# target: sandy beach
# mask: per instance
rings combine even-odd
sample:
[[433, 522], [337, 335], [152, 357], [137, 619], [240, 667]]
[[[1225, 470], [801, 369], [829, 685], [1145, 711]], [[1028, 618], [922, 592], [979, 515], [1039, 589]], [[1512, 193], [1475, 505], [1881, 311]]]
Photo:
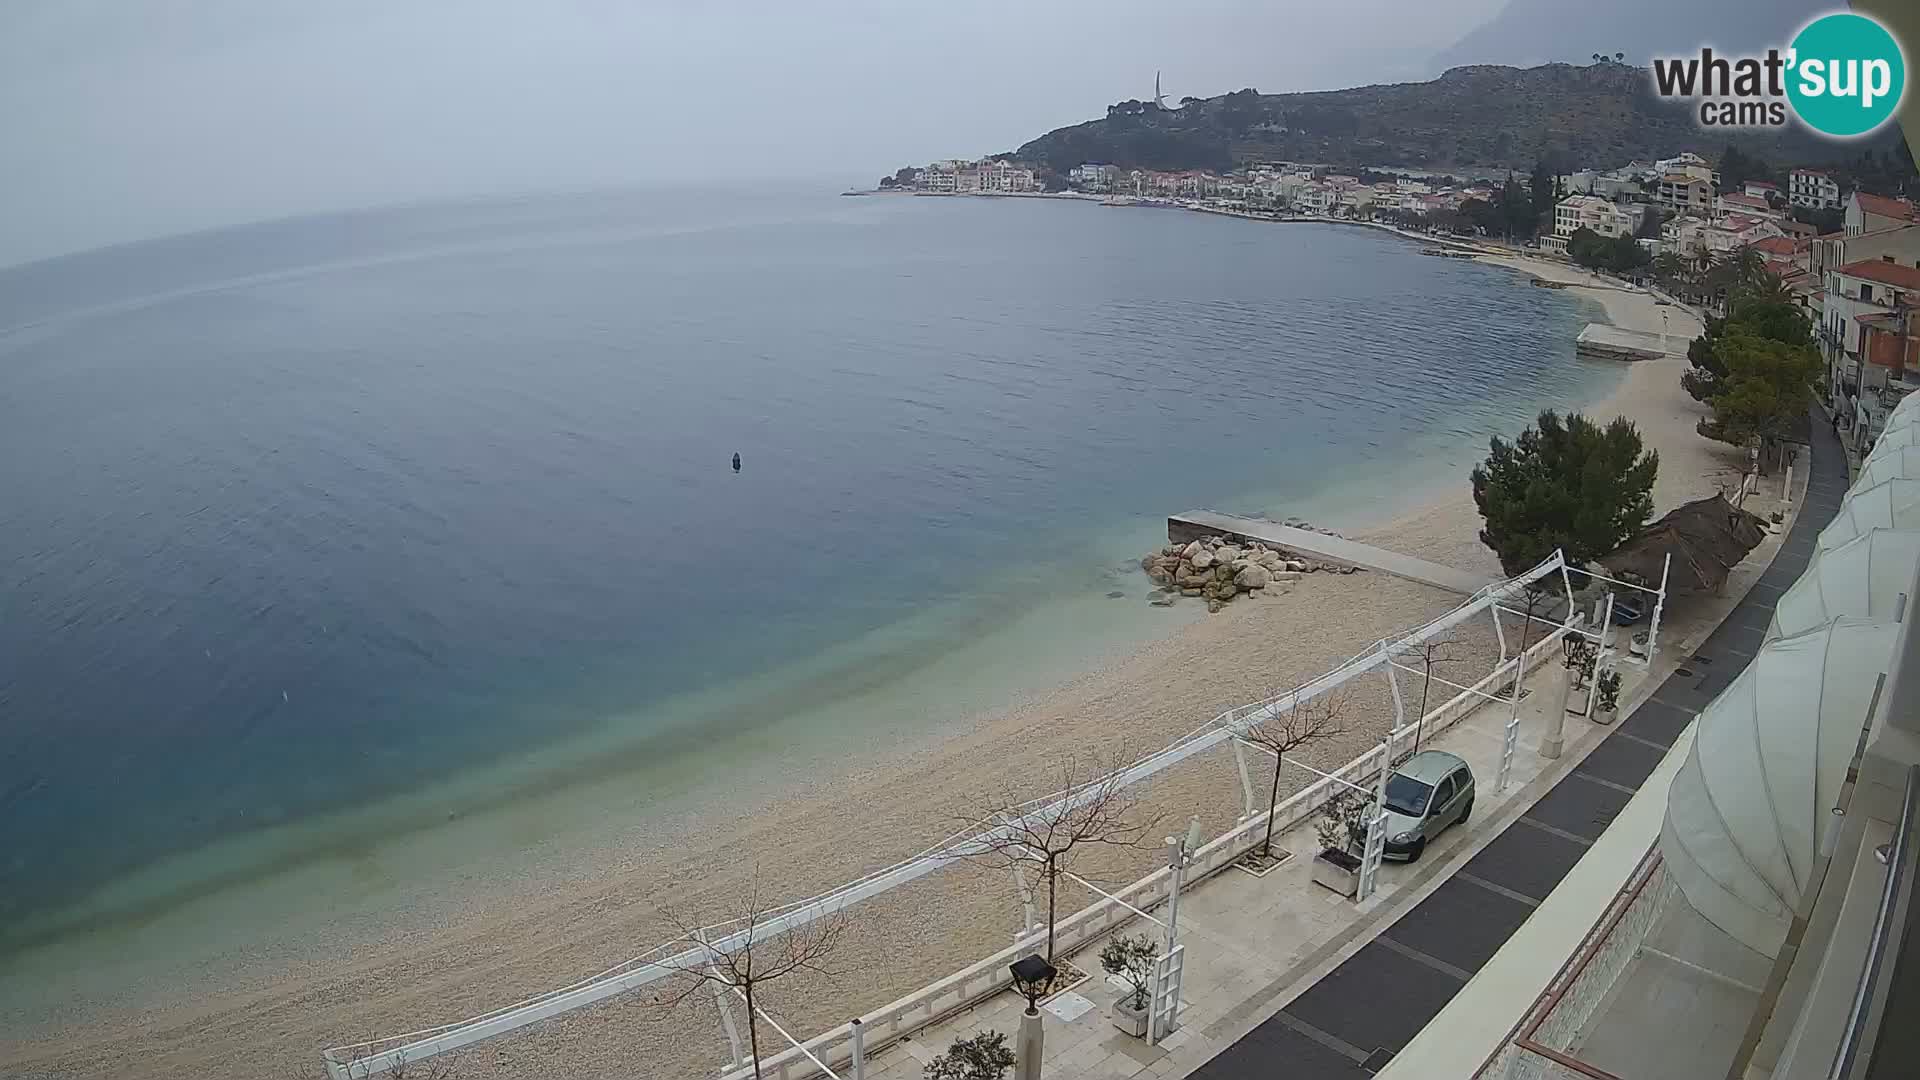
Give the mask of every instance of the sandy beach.
[[[34, 1077], [318, 1077], [320, 1048], [452, 1021], [576, 980], [676, 935], [676, 927], [720, 920], [756, 889], [766, 900], [796, 900], [918, 852], [956, 830], [996, 793], [1045, 794], [1067, 758], [1111, 760], [1156, 749], [1231, 707], [1298, 685], [1371, 643], [1456, 605], [1457, 596], [1379, 574], [1314, 575], [1231, 607], [1038, 694], [955, 726], [940, 737], [820, 768], [802, 792], [766, 803], [747, 792], [580, 858], [573, 874], [499, 888], [483, 882], [431, 918], [375, 927], [342, 925], [332, 946], [269, 959], [249, 972], [183, 970], [171, 976], [171, 992], [13, 1030], [0, 1045], [0, 1074]], [[765, 1007], [803, 1038], [1004, 947], [1019, 924], [1018, 898], [1004, 871], [962, 866], [866, 903], [832, 965], [857, 977], [791, 979], [770, 990]], [[711, 1075], [726, 1054], [710, 998], [702, 992], [671, 1008], [647, 994], [628, 995], [471, 1048], [455, 1059], [456, 1077], [607, 1077]], [[1541, 401], [1541, 408], [1577, 409], [1601, 420], [1627, 415], [1660, 458], [1655, 512], [1737, 484], [1744, 455], [1694, 432], [1703, 409], [1680, 389], [1683, 356], [1635, 364], [1603, 401]], [[1359, 538], [1492, 577], [1499, 564], [1477, 539], [1479, 520], [1463, 476], [1416, 511]], [[1242, 807], [1232, 755], [1216, 750], [1160, 775], [1142, 793], [1142, 811], [1180, 824], [1197, 815], [1211, 836], [1231, 825]], [[1561, 264], [1502, 254], [1482, 261], [1509, 268], [1522, 289], [1528, 274], [1563, 283], [1621, 327], [1673, 335], [1676, 348], [1700, 331], [1693, 314]], [[1349, 730], [1307, 752], [1321, 766], [1342, 763], [1376, 742], [1392, 715], [1384, 684], [1353, 693], [1345, 702]], [[1104, 853], [1079, 867], [1093, 881], [1127, 882], [1158, 860], [1157, 851]], [[1468, 635], [1468, 658], [1448, 677], [1470, 683], [1495, 662], [1491, 633]], [[1062, 908], [1084, 905], [1086, 894], [1065, 892]]]

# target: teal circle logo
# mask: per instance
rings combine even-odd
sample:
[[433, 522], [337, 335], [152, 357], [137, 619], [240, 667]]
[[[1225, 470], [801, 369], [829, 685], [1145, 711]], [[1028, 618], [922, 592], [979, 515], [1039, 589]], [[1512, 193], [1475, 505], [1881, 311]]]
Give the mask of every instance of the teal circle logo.
[[1803, 122], [1820, 133], [1837, 137], [1854, 137], [1872, 132], [1890, 119], [1905, 93], [1905, 62], [1900, 44], [1887, 29], [1871, 17], [1850, 13], [1835, 13], [1818, 18], [1802, 29], [1792, 42], [1787, 92], [1793, 109]]

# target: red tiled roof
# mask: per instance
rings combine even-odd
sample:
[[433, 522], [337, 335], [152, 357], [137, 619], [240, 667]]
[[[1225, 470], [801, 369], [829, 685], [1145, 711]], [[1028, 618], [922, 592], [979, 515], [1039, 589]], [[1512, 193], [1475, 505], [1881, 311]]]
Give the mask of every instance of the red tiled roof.
[[1912, 220], [1915, 212], [1913, 206], [1905, 201], [1874, 195], [1864, 192], [1856, 192], [1862, 212], [1879, 216], [1904, 220]]
[[1721, 196], [1722, 201], [1734, 205], [1763, 210], [1771, 209], [1765, 199], [1757, 196], [1736, 193]]
[[1762, 181], [1747, 181], [1743, 187], [1755, 187], [1778, 191], [1778, 186], [1770, 182]]
[[1788, 236], [1762, 238], [1749, 246], [1766, 255], [1785, 256], [1792, 256], [1797, 254], [1802, 250], [1802, 246]]
[[1849, 263], [1837, 269], [1836, 273], [1895, 286], [1900, 288], [1920, 290], [1920, 268], [1887, 262], [1879, 259], [1867, 259]]

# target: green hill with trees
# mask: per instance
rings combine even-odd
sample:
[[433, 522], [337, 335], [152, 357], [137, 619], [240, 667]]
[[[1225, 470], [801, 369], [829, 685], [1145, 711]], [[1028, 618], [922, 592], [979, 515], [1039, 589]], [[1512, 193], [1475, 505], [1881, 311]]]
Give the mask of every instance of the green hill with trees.
[[1439, 170], [1530, 170], [1539, 162], [1560, 173], [1583, 167], [1607, 168], [1731, 143], [1743, 153], [1771, 163], [1809, 164], [1850, 160], [1865, 150], [1899, 141], [1896, 129], [1862, 143], [1825, 142], [1796, 124], [1777, 131], [1714, 132], [1699, 127], [1691, 108], [1655, 97], [1648, 70], [1606, 57], [1585, 65], [1559, 63], [1527, 68], [1485, 65], [1454, 68], [1430, 82], [1376, 85], [1312, 93], [1262, 94], [1250, 87], [1217, 97], [1185, 99], [1181, 108], [1161, 109], [1150, 101], [1128, 100], [1109, 106], [1105, 117], [1050, 132], [1023, 145], [1011, 155], [1061, 172], [1089, 160], [1129, 168], [1226, 170], [1247, 161], [1275, 160]]

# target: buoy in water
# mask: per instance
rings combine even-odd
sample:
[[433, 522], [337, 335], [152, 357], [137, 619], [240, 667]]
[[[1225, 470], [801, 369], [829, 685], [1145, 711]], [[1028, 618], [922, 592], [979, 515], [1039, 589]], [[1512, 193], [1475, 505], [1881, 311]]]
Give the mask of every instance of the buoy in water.
[[736, 451], [732, 456], [732, 468], [736, 473], [741, 471], [742, 465], [740, 454]]

